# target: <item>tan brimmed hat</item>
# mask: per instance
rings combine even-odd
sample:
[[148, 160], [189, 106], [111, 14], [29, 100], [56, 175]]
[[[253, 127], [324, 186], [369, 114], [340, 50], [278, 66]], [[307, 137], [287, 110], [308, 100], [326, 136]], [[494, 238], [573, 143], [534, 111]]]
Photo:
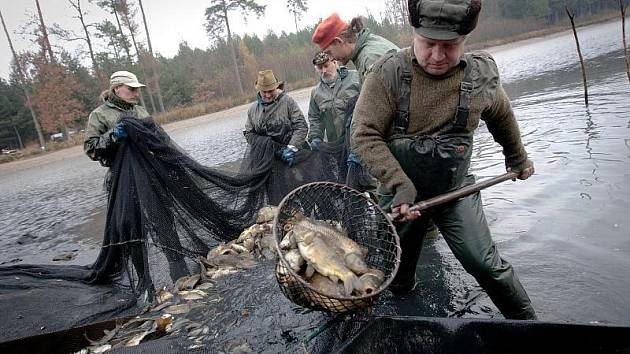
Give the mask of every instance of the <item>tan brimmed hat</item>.
[[146, 86], [139, 82], [137, 78], [133, 73], [126, 71], [117, 71], [112, 74], [110, 78], [110, 86], [124, 85], [135, 88], [144, 87]]
[[280, 81], [278, 81], [272, 70], [264, 70], [258, 72], [257, 78], [255, 84], [256, 90], [261, 91], [268, 91], [276, 89], [284, 84]]

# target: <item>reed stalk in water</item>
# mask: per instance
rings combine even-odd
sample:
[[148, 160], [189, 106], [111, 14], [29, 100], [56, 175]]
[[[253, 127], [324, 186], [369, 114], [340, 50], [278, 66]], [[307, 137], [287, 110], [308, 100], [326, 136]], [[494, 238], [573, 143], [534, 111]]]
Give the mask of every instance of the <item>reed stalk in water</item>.
[[628, 77], [629, 83], [630, 81], [630, 60], [628, 54], [625, 31], [625, 7], [623, 1], [624, 0], [619, 0], [621, 14], [622, 26], [622, 40], [624, 52], [624, 57], [626, 68], [626, 72]]
[[566, 12], [571, 22], [572, 27], [574, 36], [576, 42], [577, 50], [581, 66], [582, 72], [582, 76], [584, 88], [584, 96], [585, 104], [588, 108], [588, 93], [586, 77], [586, 72], [584, 63], [576, 30], [574, 20], [574, 16], [567, 6], [565, 6]]

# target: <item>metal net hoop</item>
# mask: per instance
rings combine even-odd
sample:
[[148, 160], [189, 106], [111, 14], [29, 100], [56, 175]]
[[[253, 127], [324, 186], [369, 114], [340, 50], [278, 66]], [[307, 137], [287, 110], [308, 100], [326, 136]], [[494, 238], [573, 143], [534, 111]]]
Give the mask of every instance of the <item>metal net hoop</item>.
[[[278, 258], [276, 269], [276, 278], [283, 293], [291, 301], [298, 305], [316, 310], [341, 313], [372, 307], [380, 294], [390, 284], [398, 270], [401, 254], [400, 242], [394, 226], [385, 213], [372, 199], [353, 189], [341, 184], [329, 182], [314, 182], [298, 187], [288, 194], [280, 203], [273, 224], [274, 239]], [[367, 249], [365, 261], [369, 268], [381, 270], [385, 277], [383, 282], [374, 292], [358, 296], [333, 296], [325, 293], [314, 287], [292, 269], [284, 256], [285, 251], [281, 249], [280, 244], [290, 228], [294, 215], [298, 212], [314, 220], [322, 220], [339, 224], [347, 233], [348, 237]]]

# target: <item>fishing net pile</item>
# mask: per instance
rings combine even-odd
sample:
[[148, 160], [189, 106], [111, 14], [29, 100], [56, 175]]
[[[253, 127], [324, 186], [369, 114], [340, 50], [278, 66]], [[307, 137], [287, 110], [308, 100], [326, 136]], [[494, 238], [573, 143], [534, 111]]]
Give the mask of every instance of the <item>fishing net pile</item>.
[[[24, 306], [35, 311], [50, 311], [50, 302], [67, 297], [76, 299], [76, 293], [102, 285], [118, 285], [114, 304], [111, 300], [111, 287], [81, 300], [82, 309], [92, 314], [65, 324], [72, 325], [115, 316], [125, 312], [139, 300], [148, 304], [155, 298], [160, 289], [173, 287], [176, 281], [184, 276], [200, 273], [201, 267], [196, 257], [208, 255], [209, 250], [226, 241], [235, 240], [242, 231], [254, 223], [258, 210], [267, 205], [277, 205], [286, 193], [299, 186], [314, 181], [345, 181], [347, 172], [346, 161], [347, 154], [343, 137], [336, 142], [324, 144], [319, 152], [301, 150], [297, 152], [292, 168], [277, 157], [283, 147], [264, 135], [255, 137], [249, 146], [237, 171], [227, 171], [201, 165], [184, 152], [152, 119], [121, 118], [129, 135], [112, 152], [112, 174], [104, 236], [101, 250], [95, 262], [88, 266], [17, 265], [0, 268], [0, 308], [12, 306], [9, 298], [19, 292], [23, 294], [38, 289], [42, 296], [19, 296]], [[52, 316], [36, 326], [50, 329], [54, 323], [63, 322], [62, 316]], [[64, 304], [56, 310], [60, 313], [70, 313], [79, 306], [75, 304]], [[10, 325], [24, 332], [24, 323], [18, 317]], [[220, 154], [218, 147], [209, 147], [209, 153]]]

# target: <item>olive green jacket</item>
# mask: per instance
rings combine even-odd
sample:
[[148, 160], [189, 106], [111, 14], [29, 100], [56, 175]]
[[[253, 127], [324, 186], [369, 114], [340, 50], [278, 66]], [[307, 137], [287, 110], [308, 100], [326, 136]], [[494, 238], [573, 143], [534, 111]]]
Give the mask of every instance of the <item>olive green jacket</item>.
[[104, 103], [91, 112], [88, 118], [84, 143], [84, 150], [88, 157], [93, 160], [98, 161], [104, 166], [109, 166], [112, 154], [115, 150], [115, 144], [112, 134], [113, 129], [117, 121], [122, 117], [148, 118], [149, 114], [144, 107], [137, 105], [127, 104], [110, 92], [104, 97]]
[[345, 115], [349, 99], [359, 94], [360, 89], [359, 76], [357, 70], [349, 70], [344, 67], [337, 68], [337, 77], [332, 87], [328, 84], [321, 81], [311, 92], [308, 115], [309, 125], [309, 131], [308, 138], [309, 142], [316, 138], [331, 142], [338, 139], [344, 133], [345, 127]]
[[275, 141], [284, 145], [292, 145], [299, 148], [305, 145], [308, 128], [306, 121], [303, 114], [295, 100], [289, 96], [283, 91], [275, 98], [273, 102], [267, 103], [263, 102], [259, 94], [257, 94], [257, 101], [248, 109], [246, 125], [243, 133], [248, 143], [250, 143], [253, 134], [271, 137]]
[[[369, 170], [382, 184], [384, 188], [395, 195], [393, 206], [414, 202], [417, 192], [414, 185], [390, 151], [387, 144], [394, 134], [393, 125], [397, 107], [397, 82], [401, 68], [398, 59], [394, 56], [386, 60], [382, 60], [375, 64], [367, 76], [353, 116], [351, 142], [352, 148]], [[471, 53], [472, 61], [472, 80], [473, 84], [467, 130], [473, 132], [483, 119], [494, 139], [502, 146], [506, 165], [518, 171], [527, 163], [527, 154], [522, 143], [519, 128], [508, 97], [501, 84], [498, 69], [490, 54], [479, 51]], [[463, 77], [465, 61], [440, 77], [433, 76], [423, 71], [416, 60], [412, 48], [405, 48], [405, 58], [411, 62], [412, 76], [409, 115], [408, 135], [429, 135], [436, 136], [446, 132], [453, 121], [459, 98], [459, 86]]]
[[371, 33], [369, 29], [363, 29], [358, 34], [354, 49], [350, 56], [350, 59], [354, 64], [359, 74], [362, 83], [365, 79], [365, 75], [372, 65], [386, 53], [391, 50], [397, 50], [399, 49], [395, 44], [380, 36]]

